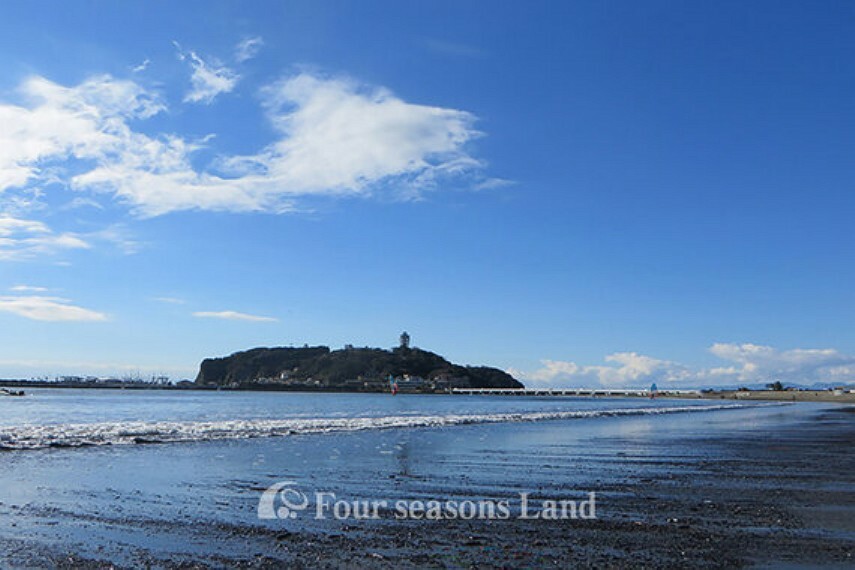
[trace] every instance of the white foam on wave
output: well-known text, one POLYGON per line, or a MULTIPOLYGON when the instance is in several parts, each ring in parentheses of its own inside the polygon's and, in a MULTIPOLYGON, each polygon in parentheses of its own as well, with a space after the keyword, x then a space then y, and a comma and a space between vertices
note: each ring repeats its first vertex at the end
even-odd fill
POLYGON ((722 405, 642 408, 619 408, 615 409, 458 415, 389 416, 382 417, 267 419, 254 419, 205 422, 116 422, 83 424, 31 425, 0 428, 0 449, 15 450, 55 447, 75 447, 199 441, 283 436, 297 434, 309 434, 399 428, 437 427, 472 424, 523 422, 585 418, 681 413, 757 407, 770 404, 720 404, 722 405))

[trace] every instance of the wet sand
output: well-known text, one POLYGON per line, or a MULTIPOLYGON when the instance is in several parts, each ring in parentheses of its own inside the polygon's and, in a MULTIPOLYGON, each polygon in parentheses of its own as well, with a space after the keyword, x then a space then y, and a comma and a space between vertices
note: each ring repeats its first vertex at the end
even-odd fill
MULTIPOLYGON (((827 406, 796 414, 790 405, 755 418, 731 412, 715 412, 692 418, 617 419, 612 422, 545 422, 520 425, 389 431, 383 434, 352 434, 335 438, 256 443, 269 451, 267 467, 225 481, 222 474, 239 463, 248 448, 231 444, 157 446, 116 456, 109 450, 95 450, 86 458, 91 464, 126 469, 110 476, 121 480, 147 469, 146 486, 135 482, 136 500, 120 487, 92 491, 91 501, 65 502, 63 489, 85 494, 83 483, 66 485, 43 474, 26 500, 13 493, 0 496, 0 567, 46 567, 281 568, 511 567, 684 568, 783 567, 855 567, 855 415, 850 408, 827 406), (594 490, 598 495, 597 520, 396 521, 260 522, 253 516, 259 492, 271 481, 284 476, 318 482, 348 497, 386 490, 399 496, 456 497, 511 496, 523 488, 544 497, 594 490), (210 494, 192 507, 189 493, 169 497, 169 474, 154 472, 181 468, 179 457, 188 455, 236 462, 225 467, 213 466, 210 481, 200 474, 195 484, 210 494), (382 451, 349 472, 342 470, 335 455, 351 455, 368 448, 382 451), (145 467, 165 453, 177 464, 145 467), (327 448, 316 456, 304 455, 322 442, 327 448), (270 462, 273 456, 291 458, 274 466, 270 462)), ((9 478, 38 461, 60 465, 74 452, 6 453, 21 464, 7 474, 9 478)))

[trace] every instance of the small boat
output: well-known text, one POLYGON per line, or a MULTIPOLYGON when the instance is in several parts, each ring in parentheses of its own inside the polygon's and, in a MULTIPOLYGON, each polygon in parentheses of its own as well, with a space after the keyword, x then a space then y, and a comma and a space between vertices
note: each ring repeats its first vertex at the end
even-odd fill
POLYGON ((22 390, 11 390, 7 388, 0 388, 0 396, 24 396, 26 393, 22 390))

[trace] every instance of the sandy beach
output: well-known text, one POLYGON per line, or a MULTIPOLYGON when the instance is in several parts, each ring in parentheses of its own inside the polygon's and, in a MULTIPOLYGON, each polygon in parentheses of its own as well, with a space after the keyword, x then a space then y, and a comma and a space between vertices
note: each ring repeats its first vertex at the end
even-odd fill
POLYGON ((735 400, 770 401, 811 402, 855 403, 855 393, 849 392, 839 392, 827 390, 796 390, 788 391, 759 390, 747 391, 730 390, 713 392, 706 394, 702 394, 702 397, 710 399, 731 399, 735 400))
POLYGON ((855 416, 852 409, 811 403, 651 417, 628 417, 407 429, 234 441, 69 450, 54 449, 4 453, 0 477, 0 565, 5 567, 68 568, 150 567, 159 568, 303 568, 500 567, 695 568, 851 566, 855 545, 855 416), (396 520, 389 510, 378 520, 257 520, 256 509, 261 492, 272 482, 285 478, 344 497, 512 498, 525 491, 535 498, 578 497, 592 491, 598 496, 596 520, 396 520))

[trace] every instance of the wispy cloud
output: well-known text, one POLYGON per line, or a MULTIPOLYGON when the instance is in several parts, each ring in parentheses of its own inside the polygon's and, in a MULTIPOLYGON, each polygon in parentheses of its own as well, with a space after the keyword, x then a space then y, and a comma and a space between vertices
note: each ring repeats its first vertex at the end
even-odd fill
POLYGON ((230 311, 208 311, 194 312, 193 316, 201 318, 208 318, 243 321, 260 322, 275 322, 279 319, 263 316, 258 316, 234 311, 230 311))
POLYGON ((74 87, 64 87, 41 77, 31 77, 21 85, 19 91, 29 105, 23 106, 0 103, 0 179, 0 192, 11 188, 22 187, 33 181, 48 182, 69 182, 61 174, 52 172, 48 167, 71 158, 99 163, 105 162, 111 157, 134 151, 132 147, 145 144, 128 126, 126 120, 136 118, 148 118, 165 109, 158 97, 130 81, 118 81, 109 76, 95 76, 74 87))
POLYGON ((9 288, 10 291, 22 293, 32 293, 47 292, 48 290, 47 288, 38 286, 22 285, 16 285, 9 288))
POLYGON ((79 234, 71 233, 57 233, 53 231, 45 224, 38 221, 21 219, 0 215, 0 261, 18 260, 31 258, 39 255, 54 254, 63 250, 84 249, 91 247, 79 234))
POLYGON ((184 97, 184 102, 211 104, 219 94, 231 92, 235 87, 239 79, 239 75, 231 69, 214 59, 205 60, 194 51, 183 51, 179 43, 174 41, 173 44, 178 51, 178 56, 181 61, 186 61, 192 69, 191 80, 191 89, 184 97))
POLYGON ((753 344, 716 343, 709 348, 710 353, 729 363, 725 366, 693 369, 675 362, 653 358, 635 353, 617 353, 607 356, 605 365, 581 365, 571 361, 544 360, 540 369, 534 371, 508 370, 515 376, 535 384, 555 386, 571 386, 594 385, 618 386, 623 385, 646 386, 653 382, 678 382, 700 386, 728 385, 740 383, 766 383, 778 380, 791 383, 836 382, 855 382, 855 356, 844 354, 834 349, 803 349, 779 350, 772 347, 753 344))
POLYGON ((99 230, 85 235, 90 242, 99 242, 111 245, 116 248, 122 253, 126 255, 132 255, 137 253, 143 248, 145 244, 137 240, 129 229, 123 223, 115 223, 101 230, 99 230))
POLYGON ((71 210, 81 208, 92 208, 98 210, 102 210, 105 208, 101 203, 94 199, 89 197, 78 196, 63 206, 62 209, 71 210))
POLYGON ((385 90, 366 88, 350 81, 301 74, 279 82, 263 91, 269 118, 281 138, 255 155, 222 158, 217 166, 224 176, 192 169, 190 154, 200 147, 173 137, 161 140, 144 139, 147 145, 135 144, 115 160, 73 178, 72 185, 79 190, 107 191, 132 204, 141 215, 152 216, 186 209, 279 212, 293 210, 298 199, 314 196, 368 196, 380 189, 406 199, 433 187, 439 179, 461 177, 480 172, 484 164, 467 154, 465 145, 480 134, 473 128, 474 116, 462 111, 406 103, 385 90))
MULTIPOLYGON (((0 198, 0 209, 2 209, 0 216, 11 217, 19 217, 28 216, 35 212, 47 210, 48 206, 45 200, 45 192, 42 188, 36 187, 20 187, 14 192, 5 192, 0 198)), ((46 182, 44 183, 49 185, 51 176, 43 170, 41 178, 46 182)), ((0 192, 4 192, 1 187, 0 192)))
POLYGON ((243 40, 238 43, 235 48, 235 61, 242 63, 256 56, 264 43, 262 37, 251 37, 243 40))
POLYGON ((515 185, 515 181, 499 178, 487 178, 473 185, 473 190, 491 190, 515 185))
MULTIPOLYGON (((63 184, 77 191, 82 199, 104 193, 130 206, 137 215, 148 217, 184 210, 284 212, 299 209, 299 201, 321 196, 370 196, 380 192, 401 199, 415 198, 444 180, 459 181, 472 187, 495 184, 483 178, 483 163, 469 154, 467 144, 481 134, 474 128, 475 117, 466 111, 408 103, 385 89, 366 86, 352 80, 302 73, 287 77, 262 91, 267 116, 279 139, 252 155, 223 157, 207 170, 193 166, 194 154, 207 144, 206 140, 192 141, 173 135, 152 136, 133 130, 131 122, 152 117, 165 109, 160 96, 132 82, 105 76, 92 77, 76 87, 64 87, 42 78, 29 78, 21 88, 30 106, 0 104, 0 122, 6 127, 0 133, 0 192, 33 187, 49 176, 52 184, 63 184), (76 161, 73 176, 58 167, 70 159, 76 161)), ((53 234, 55 245, 83 247, 83 237, 67 234, 53 234)))
POLYGON ((153 300, 162 303, 179 305, 187 302, 183 299, 175 297, 163 296, 159 297, 154 297, 153 300))
POLYGON ((151 63, 150 59, 147 58, 138 65, 131 68, 132 73, 139 73, 144 71, 148 68, 151 63))
POLYGON ((106 314, 74 305, 69 300, 55 297, 35 296, 0 296, 0 312, 5 312, 29 319, 39 321, 61 322, 78 321, 104 321, 108 318, 106 314))

